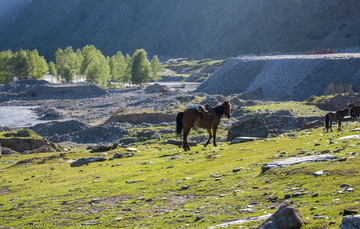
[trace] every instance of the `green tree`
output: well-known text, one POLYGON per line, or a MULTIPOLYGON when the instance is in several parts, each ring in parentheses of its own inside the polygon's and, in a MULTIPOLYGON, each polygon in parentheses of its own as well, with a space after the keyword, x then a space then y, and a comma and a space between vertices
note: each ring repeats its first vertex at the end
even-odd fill
POLYGON ((59 79, 63 82, 73 82, 75 78, 75 76, 79 74, 80 72, 81 62, 81 58, 79 58, 77 53, 74 52, 71 46, 70 46, 65 49, 66 50, 59 49, 56 51, 55 56, 55 67, 56 65, 58 79, 59 79))
POLYGON ((7 83, 13 80, 14 75, 13 70, 12 64, 13 54, 9 49, 8 51, 0 52, 0 83, 3 84, 7 83))
POLYGON ((15 53, 12 59, 12 63, 14 75, 18 80, 27 79, 29 74, 31 70, 31 68, 27 53, 27 52, 21 49, 19 51, 15 53))
POLYGON ((100 86, 105 88, 107 86, 108 82, 110 79, 110 67, 106 59, 103 55, 95 58, 89 64, 86 70, 85 74, 85 78, 87 82, 99 85, 100 86))
POLYGON ((84 75, 87 82, 92 83, 99 85, 103 87, 106 87, 110 78, 110 69, 109 62, 105 56, 101 53, 101 51, 96 49, 94 45, 87 45, 82 49, 81 53, 83 58, 80 70, 80 74, 84 75))
POLYGON ((147 54, 145 50, 143 49, 140 49, 136 50, 132 58, 131 65, 131 81, 133 84, 137 84, 141 86, 143 82, 144 83, 149 82, 151 74, 151 68, 150 63, 147 58, 147 54))
POLYGON ((124 76, 125 78, 126 65, 125 58, 121 51, 119 51, 115 54, 117 55, 112 56, 110 60, 109 60, 111 79, 116 81, 123 82, 124 76))
POLYGON ((123 78, 123 83, 130 83, 131 81, 131 58, 129 54, 126 54, 125 59, 125 74, 123 78))
POLYGON ((49 73, 49 68, 47 63, 44 57, 43 56, 39 56, 38 52, 36 49, 32 51, 27 50, 28 59, 30 66, 30 70, 28 74, 28 78, 35 79, 43 79, 44 76, 49 73))
POLYGON ((163 69, 163 67, 157 56, 158 55, 154 55, 151 61, 151 67, 152 79, 155 81, 157 81, 161 79, 160 75, 159 74, 163 69))

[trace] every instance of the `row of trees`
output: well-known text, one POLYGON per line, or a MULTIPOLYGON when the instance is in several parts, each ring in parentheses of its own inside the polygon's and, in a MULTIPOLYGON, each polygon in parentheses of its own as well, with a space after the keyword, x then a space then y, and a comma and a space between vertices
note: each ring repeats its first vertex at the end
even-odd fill
POLYGON ((10 51, 0 52, 0 83, 6 83, 14 80, 15 78, 20 80, 23 79, 42 79, 45 75, 49 73, 49 68, 47 63, 43 56, 39 56, 38 52, 36 49, 32 51, 26 50, 20 50, 14 54, 10 51))
POLYGON ((137 49, 131 58, 129 54, 125 56, 119 51, 111 57, 105 57, 100 50, 96 49, 94 45, 89 45, 75 51, 70 47, 63 49, 58 49, 55 53, 54 61, 51 61, 48 65, 44 57, 40 57, 36 49, 32 51, 26 50, 20 50, 14 54, 10 51, 0 52, 0 83, 6 83, 18 79, 42 79, 45 75, 49 73, 57 78, 60 82, 72 82, 82 80, 105 87, 108 87, 110 81, 114 81, 122 83, 130 83, 140 85, 151 80, 159 80, 159 73, 163 68, 156 54, 149 62, 145 49, 137 49))

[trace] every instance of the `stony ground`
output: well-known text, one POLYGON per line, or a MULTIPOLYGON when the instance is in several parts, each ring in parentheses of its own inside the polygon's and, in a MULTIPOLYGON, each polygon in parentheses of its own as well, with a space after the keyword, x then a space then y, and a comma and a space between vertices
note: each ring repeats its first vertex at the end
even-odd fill
POLYGON ((25 96, 23 97, 10 98, 0 103, 0 106, 39 106, 35 111, 44 119, 51 120, 53 119, 58 120, 69 119, 76 120, 90 124, 99 124, 104 122, 115 112, 119 110, 129 110, 131 114, 131 110, 140 110, 163 111, 171 108, 168 107, 174 102, 176 97, 184 96, 195 91, 197 84, 175 83, 165 87, 160 87, 160 90, 156 91, 143 90, 145 88, 128 88, 108 90, 106 94, 107 95, 89 98, 88 97, 78 98, 76 97, 64 99, 60 97, 56 99, 38 99, 25 96))

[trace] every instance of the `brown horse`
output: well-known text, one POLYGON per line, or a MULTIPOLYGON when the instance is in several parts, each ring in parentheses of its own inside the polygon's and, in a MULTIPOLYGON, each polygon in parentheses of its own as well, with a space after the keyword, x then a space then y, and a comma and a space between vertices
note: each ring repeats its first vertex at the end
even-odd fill
POLYGON ((349 113, 349 114, 353 120, 358 120, 358 119, 360 115, 360 106, 356 105, 355 105, 351 107, 349 113))
POLYGON ((209 138, 205 144, 205 148, 210 142, 213 136, 213 145, 216 146, 216 132, 221 119, 222 115, 224 115, 229 118, 231 117, 230 111, 231 109, 231 105, 229 101, 224 101, 224 102, 212 108, 214 112, 214 116, 210 118, 206 118, 201 115, 196 109, 187 109, 183 112, 178 112, 176 119, 176 132, 179 136, 183 130, 183 142, 182 146, 185 151, 190 150, 189 145, 187 141, 187 137, 192 127, 194 126, 202 128, 206 128, 209 134, 209 138), (213 135, 212 133, 211 129, 213 131, 213 135))
POLYGON ((325 126, 327 133, 330 127, 331 132, 333 132, 332 129, 332 122, 334 121, 338 121, 338 129, 336 130, 340 131, 341 129, 341 122, 345 116, 347 116, 349 112, 349 110, 350 109, 346 108, 342 110, 338 110, 334 112, 330 112, 325 115, 325 126))

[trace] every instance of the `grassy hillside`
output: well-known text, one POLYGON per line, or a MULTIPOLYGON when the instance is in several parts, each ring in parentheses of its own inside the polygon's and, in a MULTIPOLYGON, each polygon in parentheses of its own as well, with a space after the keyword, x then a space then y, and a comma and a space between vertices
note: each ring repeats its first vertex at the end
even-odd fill
MULTIPOLYGON (((304 228, 338 228, 342 218, 339 213, 347 209, 358 210, 360 198, 359 146, 357 140, 337 140, 343 136, 357 134, 349 130, 359 126, 359 123, 346 122, 342 132, 325 133, 322 128, 308 130, 253 142, 231 145, 225 141, 216 148, 199 146, 192 147, 190 152, 184 152, 176 146, 163 144, 168 138, 174 138, 174 134, 162 135, 162 141, 153 141, 139 143, 134 157, 110 160, 81 167, 70 167, 68 160, 86 157, 103 157, 110 159, 118 151, 125 153, 127 149, 119 148, 103 153, 95 153, 73 150, 66 152, 65 157, 57 153, 33 155, 17 155, 2 157, 0 161, 0 185, 1 189, 0 204, 0 226, 17 228, 32 227, 46 228, 59 227, 78 228, 82 225, 94 225, 98 228, 177 228, 181 227, 194 228, 203 228, 238 219, 274 213, 278 207, 284 203, 289 203, 298 208, 303 216, 304 228), (321 154, 328 151, 339 158, 346 157, 347 161, 317 162, 270 170, 262 174, 261 169, 262 164, 281 158, 311 154, 321 154), (297 192, 302 194, 298 197, 284 198, 287 193, 291 195, 297 192), (316 177, 312 174, 323 169, 324 175, 316 177), (345 191, 344 184, 348 184, 354 191, 345 191), (314 219, 314 216, 325 216, 318 219, 314 219)), ((261 222, 244 223, 242 227, 259 226, 261 222)), ((220 130, 220 136, 225 134, 225 130, 220 130)), ((197 134, 203 133, 200 129, 197 134)))

